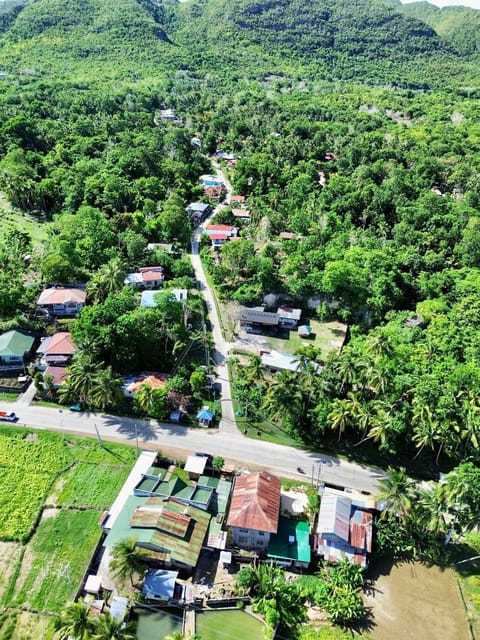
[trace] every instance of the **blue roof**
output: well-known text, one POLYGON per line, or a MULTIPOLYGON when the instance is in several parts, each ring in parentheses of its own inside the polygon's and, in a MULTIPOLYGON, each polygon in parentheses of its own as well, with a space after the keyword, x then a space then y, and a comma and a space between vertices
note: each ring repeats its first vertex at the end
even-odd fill
POLYGON ((207 409, 201 409, 197 414, 197 419, 202 420, 212 420, 215 415, 213 412, 207 409))

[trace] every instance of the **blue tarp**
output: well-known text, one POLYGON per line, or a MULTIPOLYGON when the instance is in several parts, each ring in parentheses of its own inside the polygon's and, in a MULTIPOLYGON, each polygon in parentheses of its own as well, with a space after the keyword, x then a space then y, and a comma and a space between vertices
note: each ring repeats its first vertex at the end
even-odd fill
POLYGON ((167 602, 173 598, 176 578, 177 578, 179 572, 171 571, 150 569, 147 573, 144 581, 143 590, 144 595, 148 598, 161 600, 167 602))

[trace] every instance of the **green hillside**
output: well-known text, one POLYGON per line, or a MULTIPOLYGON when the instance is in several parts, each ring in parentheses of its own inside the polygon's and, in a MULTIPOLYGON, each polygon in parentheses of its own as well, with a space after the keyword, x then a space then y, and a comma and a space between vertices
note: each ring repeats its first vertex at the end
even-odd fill
POLYGON ((480 11, 465 7, 455 6, 439 8, 427 2, 417 2, 400 6, 403 14, 422 21, 432 27, 443 40, 449 42, 463 55, 478 55, 480 51, 480 11))
POLYGON ((387 83, 417 87, 437 86, 444 83, 476 84, 477 68, 446 39, 442 39, 427 23, 406 15, 396 5, 370 0, 359 0, 353 4, 344 0, 317 0, 307 3, 302 0, 272 0, 268 2, 253 0, 193 0, 183 3, 148 0, 89 0, 79 3, 74 0, 36 0, 8 5, 0 17, 0 68, 9 73, 50 74, 82 80, 93 76, 107 78, 144 78, 181 69, 202 73, 214 70, 250 77, 275 73, 301 74, 326 80, 342 78, 377 83, 387 83))

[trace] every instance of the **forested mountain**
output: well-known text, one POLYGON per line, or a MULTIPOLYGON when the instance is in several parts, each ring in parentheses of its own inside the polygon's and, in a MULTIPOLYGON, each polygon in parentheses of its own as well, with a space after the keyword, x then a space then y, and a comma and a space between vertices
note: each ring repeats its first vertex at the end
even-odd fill
POLYGON ((399 6, 403 14, 422 21, 431 26, 442 39, 452 44, 456 50, 465 55, 478 55, 480 51, 480 11, 460 6, 454 6, 439 8, 427 2, 415 2, 399 6))
POLYGON ((442 84, 460 79, 474 79, 476 71, 448 40, 444 40, 425 22, 402 14, 403 9, 375 0, 359 0, 354 3, 343 0, 316 0, 307 3, 302 0, 272 0, 265 2, 254 0, 207 0, 178 3, 171 0, 119 0, 113 4, 105 0, 36 0, 25 3, 11 1, 0 16, 0 64, 7 72, 25 69, 62 75, 73 74, 80 78, 97 68, 102 77, 148 76, 163 70, 186 69, 205 72, 213 68, 250 77, 277 72, 310 74, 314 78, 328 80, 338 78, 423 87, 442 84), (451 69, 447 77, 443 72, 446 64, 451 69), (135 59, 135 72, 130 68, 135 59))

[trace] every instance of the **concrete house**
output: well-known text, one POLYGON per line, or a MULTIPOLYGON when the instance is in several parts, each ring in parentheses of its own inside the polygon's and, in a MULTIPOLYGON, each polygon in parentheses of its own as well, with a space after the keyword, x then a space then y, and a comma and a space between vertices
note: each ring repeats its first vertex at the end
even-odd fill
POLYGON ((265 553, 269 544, 271 534, 277 533, 279 518, 281 484, 278 478, 264 471, 243 476, 236 476, 227 523, 232 528, 233 536, 233 544, 244 549, 254 550, 260 553, 265 553))
POLYGON ((232 239, 237 237, 238 233, 238 228, 228 225, 217 224, 213 224, 208 226, 205 231, 209 235, 213 248, 217 248, 221 246, 226 242, 232 239))
POLYGON ((69 332, 58 332, 52 336, 44 338, 37 349, 36 354, 40 361, 40 366, 59 365, 67 366, 77 349, 76 345, 73 341, 69 332))
POLYGON ((22 368, 29 356, 35 340, 33 337, 19 331, 12 330, 0 335, 0 368, 4 369, 15 368, 22 368))
POLYGON ((70 288, 61 288, 52 287, 43 290, 40 295, 37 301, 37 307, 46 310, 50 316, 72 316, 77 314, 85 304, 86 298, 86 292, 84 289, 70 288))
POLYGON ((124 285, 132 285, 138 289, 155 289, 163 285, 164 279, 164 272, 162 266, 151 266, 147 267, 142 267, 138 268, 137 272, 128 273, 124 281, 124 285))
POLYGON ((193 222, 197 224, 203 221, 209 215, 212 210, 211 205, 207 203, 197 202, 193 202, 187 206, 186 210, 190 218, 193 222))

